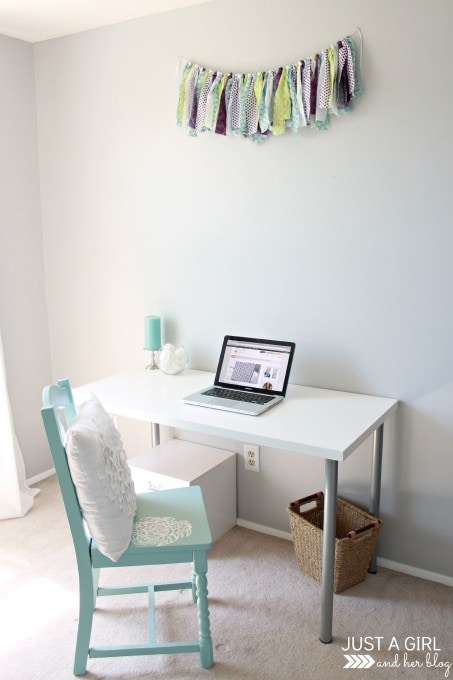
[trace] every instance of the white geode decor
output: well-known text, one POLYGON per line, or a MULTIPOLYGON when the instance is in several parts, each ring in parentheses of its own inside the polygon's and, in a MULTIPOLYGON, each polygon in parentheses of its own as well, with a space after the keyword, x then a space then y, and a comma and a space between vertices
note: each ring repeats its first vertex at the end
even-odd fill
POLYGON ((157 361, 159 369, 166 374, 174 375, 183 371, 188 366, 188 355, 186 349, 182 346, 176 346, 170 343, 166 343, 159 352, 157 357, 157 361))

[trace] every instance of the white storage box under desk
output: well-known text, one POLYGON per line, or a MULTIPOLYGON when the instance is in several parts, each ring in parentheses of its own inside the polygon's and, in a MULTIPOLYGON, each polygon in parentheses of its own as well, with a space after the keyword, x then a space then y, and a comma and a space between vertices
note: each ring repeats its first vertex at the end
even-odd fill
POLYGON ((201 487, 213 541, 216 540, 237 523, 236 486, 236 453, 177 439, 173 439, 154 448, 128 459, 135 488, 137 493, 153 490, 176 488, 197 485, 201 487))

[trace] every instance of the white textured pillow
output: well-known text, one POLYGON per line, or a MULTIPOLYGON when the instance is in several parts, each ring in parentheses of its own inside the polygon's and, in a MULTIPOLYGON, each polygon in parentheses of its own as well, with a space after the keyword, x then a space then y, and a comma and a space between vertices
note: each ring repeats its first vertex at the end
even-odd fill
POLYGON ((100 551, 114 562, 118 560, 130 543, 136 506, 136 499, 134 487, 120 435, 113 422, 95 395, 92 394, 88 400, 81 405, 78 413, 67 430, 65 445, 70 471, 77 493, 82 512, 90 533, 100 551))

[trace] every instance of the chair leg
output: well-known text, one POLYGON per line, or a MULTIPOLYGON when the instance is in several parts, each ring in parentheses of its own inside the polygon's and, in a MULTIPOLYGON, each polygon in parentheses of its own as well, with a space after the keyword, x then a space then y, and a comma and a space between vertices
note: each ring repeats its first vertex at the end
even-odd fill
POLYGON ((197 603, 196 580, 196 576, 194 568, 194 566, 192 563, 192 596, 194 603, 197 603))
POLYGON ((100 569, 98 568, 92 568, 93 593, 93 610, 97 609, 96 608, 96 605, 97 595, 99 583, 100 573, 100 569))
POLYGON ((79 676, 86 674, 87 663, 89 652, 89 648, 96 597, 99 574, 99 570, 84 569, 79 571, 79 617, 77 637, 74 666, 74 675, 79 676))
POLYGON ((207 669, 212 667, 213 663, 213 657, 212 640, 210 630, 208 600, 207 579, 206 575, 207 571, 207 558, 206 551, 194 552, 194 561, 193 566, 195 577, 199 627, 200 662, 202 667, 207 669))

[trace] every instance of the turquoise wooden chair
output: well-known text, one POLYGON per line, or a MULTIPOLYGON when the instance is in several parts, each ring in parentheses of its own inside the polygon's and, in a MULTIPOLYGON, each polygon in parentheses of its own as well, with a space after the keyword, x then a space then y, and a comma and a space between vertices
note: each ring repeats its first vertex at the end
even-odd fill
POLYGON ((74 674, 78 676, 86 673, 88 658, 199 652, 201 666, 206 669, 212 667, 213 659, 207 593, 207 551, 212 545, 210 532, 200 488, 195 486, 141 494, 137 494, 137 512, 134 519, 134 523, 140 518, 178 516, 178 512, 190 522, 192 529, 190 536, 185 536, 168 545, 159 546, 131 544, 115 563, 99 551, 95 542, 88 533, 71 475, 64 444, 67 428, 76 416, 69 380, 59 380, 58 384, 46 387, 43 392, 42 416, 62 495, 73 540, 78 568, 80 601, 79 606, 79 618, 74 665, 74 674), (130 593, 147 593, 149 605, 149 640, 143 644, 127 644, 105 647, 90 647, 91 630, 97 596, 120 595, 130 593), (156 641, 154 610, 156 591, 190 589, 198 611, 199 636, 197 640, 160 643, 156 641), (146 565, 162 565, 188 562, 192 565, 191 576, 187 581, 111 587, 99 587, 99 575, 102 568, 118 568, 146 565))

